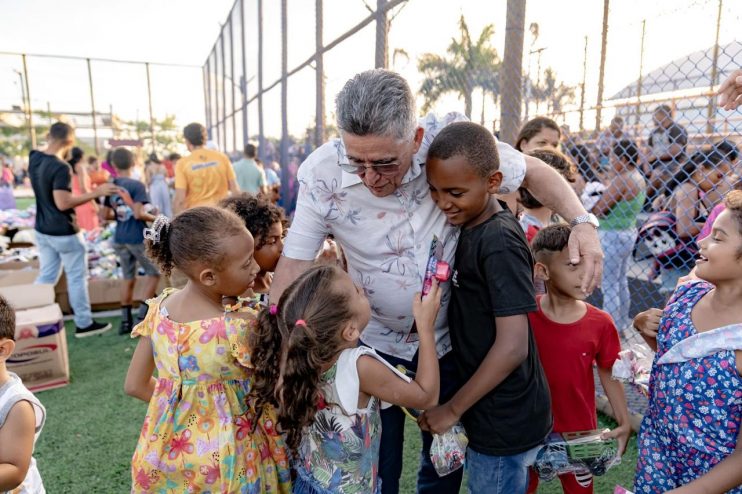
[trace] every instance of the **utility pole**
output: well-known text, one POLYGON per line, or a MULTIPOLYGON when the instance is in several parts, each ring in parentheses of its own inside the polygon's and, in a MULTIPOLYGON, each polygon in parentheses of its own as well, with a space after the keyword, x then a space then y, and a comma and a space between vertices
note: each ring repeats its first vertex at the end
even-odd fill
POLYGON ((257 0, 258 18, 257 17, 258 27, 258 118, 259 140, 259 155, 261 159, 265 160, 265 143, 264 130, 263 107, 263 0, 257 0))
POLYGON ((315 44, 316 48, 315 61, 316 106, 315 123, 314 142, 315 148, 321 146, 325 139, 325 92, 323 54, 323 0, 315 0, 316 11, 315 22, 315 44))
POLYGON ((31 148, 35 149, 37 146, 36 134, 33 122, 33 118, 32 113, 33 113, 31 101, 29 82, 26 56, 25 54, 22 55, 23 69, 23 82, 25 89, 25 94, 27 102, 28 110, 27 117, 29 128, 30 137, 31 143, 31 148))
POLYGON ((242 98, 242 113, 243 149, 248 144, 249 138, 248 126, 247 107, 247 84, 246 55, 246 31, 244 21, 244 0, 239 0, 239 8, 241 23, 241 48, 242 58, 241 62, 242 70, 242 75, 240 87, 242 98))
POLYGON ((281 57, 281 130, 280 157, 280 161, 282 172, 282 197, 288 199, 289 187, 289 141, 287 115, 288 110, 287 91, 288 73, 287 54, 287 49, 288 45, 287 40, 288 32, 287 15, 287 0, 281 0, 281 32, 282 36, 281 57))
POLYGON ((601 127, 601 117, 603 100, 604 82, 605 68, 607 45, 608 22, 609 12, 609 0, 604 0, 603 17, 603 22, 601 42, 601 55, 599 72, 598 89, 596 108, 595 133, 599 132, 601 127))
POLYGON ((147 80, 148 105, 150 124, 150 132, 152 144, 152 152, 156 152, 156 147, 155 124, 152 107, 151 82, 150 71, 150 67, 149 62, 145 63, 147 80))
POLYGON ((387 57, 388 29, 387 20, 387 13, 386 8, 387 0, 377 0, 376 21, 376 40, 375 63, 375 68, 388 68, 387 57))
POLYGON ((713 49, 713 53, 711 71, 711 76, 709 92, 709 98, 707 114, 707 120, 706 133, 711 135, 714 131, 715 113, 716 111, 714 89, 718 75, 718 69, 719 41, 720 27, 722 12, 723 0, 719 0, 716 27, 715 41, 713 49))
POLYGON ((522 89, 522 63, 526 0, 507 0, 506 31, 502 69, 500 73, 500 85, 502 89, 501 104, 501 122, 500 137, 505 142, 513 144, 521 123, 522 89))

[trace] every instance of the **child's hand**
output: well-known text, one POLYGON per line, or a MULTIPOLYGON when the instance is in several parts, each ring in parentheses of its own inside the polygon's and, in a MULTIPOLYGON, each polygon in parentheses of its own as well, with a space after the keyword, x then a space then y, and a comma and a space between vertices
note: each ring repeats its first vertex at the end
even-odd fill
POLYGON ((434 279, 429 293, 423 298, 420 293, 416 293, 414 298, 412 311, 416 324, 418 332, 421 333, 432 332, 435 326, 435 322, 440 308, 441 292, 438 280, 434 279))
POLYGON ((424 412, 418 419, 418 424, 422 430, 431 432, 435 434, 443 434, 452 428, 461 418, 453 410, 449 402, 424 412))
POLYGON ((626 450, 627 446, 631 433, 631 428, 629 424, 624 424, 612 430, 604 432, 601 436, 602 439, 617 439, 618 445, 618 452, 619 456, 623 456, 626 450))
POLYGON ((645 336, 651 338, 656 338, 659 324, 663 314, 662 309, 652 308, 636 315, 633 322, 635 329, 645 336))

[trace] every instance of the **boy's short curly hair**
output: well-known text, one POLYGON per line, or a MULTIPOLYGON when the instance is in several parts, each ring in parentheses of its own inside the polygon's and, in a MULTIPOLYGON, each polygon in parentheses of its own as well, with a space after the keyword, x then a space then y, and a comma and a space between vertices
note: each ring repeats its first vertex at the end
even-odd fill
POLYGON ((240 217, 244 222, 247 228, 253 236, 255 241, 255 250, 262 248, 265 244, 270 228, 276 223, 281 223, 285 228, 287 221, 283 209, 260 197, 253 196, 246 193, 238 194, 224 199, 219 203, 219 207, 232 211, 240 217))
POLYGON ((492 133, 481 125, 470 122, 455 122, 444 127, 433 140, 428 152, 428 158, 446 160, 456 156, 463 156, 479 176, 485 178, 499 169, 499 156, 496 141, 492 133))
POLYGON ((16 321, 14 309, 10 305, 4 297, 0 296, 0 340, 5 339, 14 340, 16 321))
POLYGON ((531 244, 531 248, 535 259, 542 263, 549 255, 560 252, 568 246, 569 238, 571 231, 571 227, 566 224, 554 224, 541 229, 534 238, 531 244))

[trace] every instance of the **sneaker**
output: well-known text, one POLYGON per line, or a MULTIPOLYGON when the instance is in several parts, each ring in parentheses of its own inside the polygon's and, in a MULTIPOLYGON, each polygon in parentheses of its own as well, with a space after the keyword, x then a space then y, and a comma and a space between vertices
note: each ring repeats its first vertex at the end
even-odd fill
POLYGON ((118 334, 121 335, 131 334, 134 325, 132 321, 122 320, 119 327, 118 334))
POLYGON ((111 329, 112 325, 109 323, 104 323, 93 321, 90 325, 84 328, 76 327, 75 338, 82 338, 94 335, 103 333, 111 329))

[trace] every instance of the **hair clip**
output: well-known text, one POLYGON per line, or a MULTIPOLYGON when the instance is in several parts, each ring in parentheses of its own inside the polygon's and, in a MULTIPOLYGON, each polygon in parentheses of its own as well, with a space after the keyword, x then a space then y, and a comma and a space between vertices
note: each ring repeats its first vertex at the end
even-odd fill
POLYGON ((277 315, 278 311, 278 308, 276 304, 271 304, 269 307, 269 313, 274 316, 277 315))
POLYGON ((162 230, 165 226, 169 226, 170 222, 169 217, 162 215, 158 215, 154 221, 151 228, 144 228, 143 233, 144 239, 150 240, 154 244, 158 243, 160 240, 162 230))
POLYGON ((306 329, 306 322, 302 319, 300 319, 296 321, 295 325, 298 326, 304 326, 306 329))

